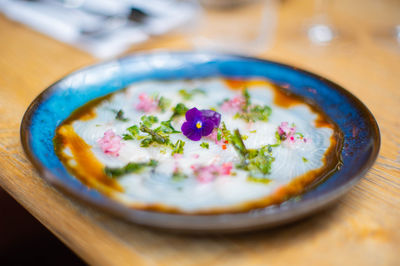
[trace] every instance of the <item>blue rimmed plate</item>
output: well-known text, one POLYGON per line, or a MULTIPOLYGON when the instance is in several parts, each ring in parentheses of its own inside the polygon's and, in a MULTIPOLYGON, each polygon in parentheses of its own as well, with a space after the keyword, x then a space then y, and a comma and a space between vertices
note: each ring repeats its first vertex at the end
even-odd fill
POLYGON ((58 188, 92 205, 130 221, 140 224, 175 230, 191 232, 233 232, 250 230, 282 224, 298 219, 330 205, 347 191, 365 174, 375 161, 380 147, 380 138, 378 126, 370 111, 353 95, 334 83, 316 75, 287 65, 259 59, 216 53, 190 52, 158 52, 154 53, 132 55, 120 59, 99 64, 74 72, 49 87, 35 99, 26 112, 21 125, 21 139, 25 151, 41 176, 58 188), (272 206, 243 213, 230 214, 198 215, 171 214, 131 209, 108 198, 94 189, 89 189, 77 179, 70 175, 55 154, 53 142, 56 127, 77 108, 94 99, 121 89, 132 83, 148 79, 186 79, 207 77, 220 76, 234 78, 266 78, 275 83, 281 85, 296 94, 312 100, 338 125, 344 135, 344 144, 341 153, 343 163, 342 167, 325 181, 295 200, 290 200, 278 206, 272 206))

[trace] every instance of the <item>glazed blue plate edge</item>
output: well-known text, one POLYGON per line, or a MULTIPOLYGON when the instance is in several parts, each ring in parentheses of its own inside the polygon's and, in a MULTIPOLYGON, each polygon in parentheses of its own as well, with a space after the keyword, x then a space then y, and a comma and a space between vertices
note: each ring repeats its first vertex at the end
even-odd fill
MULTIPOLYGON (((110 200, 101 195, 94 199, 89 196, 80 194, 81 190, 76 191, 76 188, 65 187, 66 184, 61 182, 45 169, 42 169, 42 165, 31 151, 29 143, 33 141, 25 129, 30 128, 29 122, 31 119, 35 109, 42 101, 51 96, 51 91, 56 89, 56 85, 60 83, 63 79, 60 80, 52 85, 38 96, 32 103, 24 115, 23 121, 21 124, 21 139, 25 152, 42 175, 52 183, 63 189, 67 188, 73 194, 81 198, 86 198, 86 201, 89 201, 99 207, 99 205, 113 205, 113 209, 119 209, 119 211, 126 211, 126 208, 118 208, 119 206, 110 200)), ((373 125, 375 133, 375 144, 371 153, 372 154, 366 164, 364 164, 361 172, 359 171, 357 176, 353 176, 351 183, 354 183, 360 179, 371 166, 375 160, 379 150, 380 144, 380 138, 379 129, 377 124, 371 113, 366 106, 349 92, 336 84, 330 81, 309 72, 283 64, 260 59, 231 55, 222 55, 228 58, 239 58, 242 60, 247 60, 278 65, 285 68, 294 69, 308 75, 313 78, 318 78, 322 81, 339 90, 350 98, 355 101, 356 105, 361 106, 361 110, 365 111, 369 114, 367 116, 370 120, 371 125, 373 125)), ((81 71, 88 70, 93 67, 98 66, 96 65, 74 72, 66 77, 81 71)), ((183 54, 181 53, 168 53, 171 55, 175 56, 183 54)), ((134 55, 122 59, 122 61, 135 56, 135 58, 139 55, 134 55)), ((149 54, 142 54, 138 56, 146 56, 149 54)), ((302 205, 307 204, 304 200, 302 205)), ((347 187, 349 188, 354 184, 351 184, 347 187)), ((182 53, 189 55, 192 53, 182 53)), ((325 194, 325 199, 329 196, 325 194)), ((214 57, 219 55, 213 54, 214 57)), ((237 214, 230 214, 232 215, 237 216, 237 214)), ((256 215, 257 211, 253 213, 256 215)), ((228 214, 221 214, 224 215, 230 215, 228 214)))

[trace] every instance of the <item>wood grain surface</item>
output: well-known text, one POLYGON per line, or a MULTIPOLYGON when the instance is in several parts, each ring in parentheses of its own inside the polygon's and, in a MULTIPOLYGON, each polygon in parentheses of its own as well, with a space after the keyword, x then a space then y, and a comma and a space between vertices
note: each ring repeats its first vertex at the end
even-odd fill
MULTIPOLYGON (((390 34, 390 27, 400 23, 400 10, 399 1, 338 1, 329 1, 329 16, 339 31, 339 38, 330 45, 318 46, 310 44, 306 39, 302 28, 313 11, 312 1, 298 1, 286 0, 280 4, 278 26, 272 47, 259 56, 301 67, 331 79, 346 88, 362 100, 373 113, 378 122, 382 137, 382 144, 379 158, 373 167, 357 185, 333 207, 317 215, 284 227, 252 233, 229 236, 185 236, 162 232, 127 223, 98 211, 64 195, 46 183, 35 171, 23 152, 19 138, 19 126, 24 112, 30 103, 43 89, 69 72, 97 61, 86 53, 33 31, 0 15, 0 185, 49 229, 89 264, 104 265, 400 265, 400 45, 383 39, 390 34)), ((130 51, 139 51, 153 49, 190 49, 190 43, 181 36, 174 35, 155 39, 130 51)))

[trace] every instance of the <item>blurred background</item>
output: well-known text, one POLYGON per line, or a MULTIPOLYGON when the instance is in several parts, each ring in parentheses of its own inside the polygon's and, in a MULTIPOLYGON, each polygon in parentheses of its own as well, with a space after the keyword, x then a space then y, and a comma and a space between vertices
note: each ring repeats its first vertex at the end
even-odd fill
MULTIPOLYGON (((67 60, 71 70, 86 64, 122 56, 127 53, 158 49, 191 50, 214 50, 262 57, 291 64, 291 58, 286 57, 286 51, 296 55, 297 62, 302 62, 300 66, 314 71, 325 70, 329 78, 329 67, 332 62, 324 59, 335 57, 340 61, 352 64, 362 64, 364 60, 370 59, 379 63, 379 54, 400 59, 400 1, 394 0, 194 0, 0 0, 0 38, 12 40, 16 43, 0 44, 1 49, 0 60, 7 60, 7 55, 22 56, 36 64, 51 61, 55 66, 49 72, 57 71, 57 60, 67 60), (46 54, 33 55, 26 51, 18 50, 17 42, 24 42, 24 36, 35 35, 39 36, 32 46, 46 45, 48 39, 55 40, 58 44, 51 44, 46 54), (78 51, 76 57, 65 59, 61 53, 72 49, 78 51), (319 65, 308 63, 313 58, 319 58, 319 65), (10 24, 16 24, 15 31, 9 31, 10 24), (367 50, 380 51, 373 54, 362 53, 367 50), (355 55, 357 59, 350 63, 355 55)), ((43 265, 83 265, 84 263, 59 241, 4 191, 0 190, 0 211, 3 215, 0 221, 0 256, 5 265, 18 265, 40 260, 43 265)), ((47 84, 53 81, 42 77, 47 84)))
POLYGON ((316 47, 334 46, 343 49, 350 43, 355 44, 363 35, 380 44, 382 48, 398 50, 400 42, 400 23, 399 0, 355 0, 351 1, 339 0, 186 0, 16 0, 0 0, 0 10, 4 17, 27 26, 52 38, 71 45, 100 59, 112 58, 132 50, 137 50, 149 43, 154 43, 154 48, 164 48, 156 46, 156 41, 162 38, 176 39, 178 35, 186 41, 186 49, 216 50, 253 55, 265 54, 282 33, 289 35, 290 44, 298 49, 320 49, 316 47), (365 25, 364 29, 353 30, 359 24, 365 25), (285 16, 285 20, 279 19, 285 16))

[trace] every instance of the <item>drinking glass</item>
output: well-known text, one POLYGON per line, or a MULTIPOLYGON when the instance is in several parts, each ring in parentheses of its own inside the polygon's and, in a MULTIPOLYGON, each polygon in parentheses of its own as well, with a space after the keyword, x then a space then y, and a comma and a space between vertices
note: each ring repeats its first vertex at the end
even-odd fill
POLYGON ((200 2, 202 9, 196 26, 191 37, 195 47, 201 49, 222 51, 254 55, 265 51, 270 45, 273 39, 277 22, 277 5, 276 0, 201 0, 200 2))

